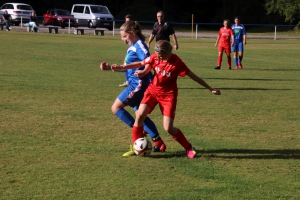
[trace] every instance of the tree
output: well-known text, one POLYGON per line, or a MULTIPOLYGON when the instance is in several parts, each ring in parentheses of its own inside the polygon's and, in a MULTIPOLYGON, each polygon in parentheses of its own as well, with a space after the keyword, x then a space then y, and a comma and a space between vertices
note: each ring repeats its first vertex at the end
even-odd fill
POLYGON ((280 15, 285 17, 285 21, 289 22, 291 25, 293 22, 297 22, 300 23, 300 0, 266 0, 265 8, 266 8, 268 14, 273 13, 279 13, 280 15))

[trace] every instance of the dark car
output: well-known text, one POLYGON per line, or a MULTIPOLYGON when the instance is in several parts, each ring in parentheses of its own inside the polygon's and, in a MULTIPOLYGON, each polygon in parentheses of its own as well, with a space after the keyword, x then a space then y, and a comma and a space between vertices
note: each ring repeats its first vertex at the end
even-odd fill
POLYGON ((63 28, 68 27, 70 22, 70 26, 73 27, 77 27, 78 25, 76 19, 72 16, 68 10, 58 9, 49 9, 43 16, 43 25, 49 25, 60 26, 63 28))

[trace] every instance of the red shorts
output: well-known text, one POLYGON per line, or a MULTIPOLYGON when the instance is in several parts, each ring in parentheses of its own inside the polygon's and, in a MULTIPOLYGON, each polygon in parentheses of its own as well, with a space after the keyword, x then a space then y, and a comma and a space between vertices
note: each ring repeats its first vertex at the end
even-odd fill
POLYGON ((230 54, 231 53, 231 49, 230 46, 225 46, 227 47, 223 46, 219 46, 218 51, 219 52, 223 52, 224 50, 226 54, 230 54))
POLYGON ((150 108, 149 114, 153 111, 156 105, 159 104, 160 109, 163 116, 165 116, 169 117, 173 119, 175 118, 175 114, 177 102, 177 95, 158 95, 150 93, 147 89, 144 94, 144 96, 140 104, 147 104, 150 108))

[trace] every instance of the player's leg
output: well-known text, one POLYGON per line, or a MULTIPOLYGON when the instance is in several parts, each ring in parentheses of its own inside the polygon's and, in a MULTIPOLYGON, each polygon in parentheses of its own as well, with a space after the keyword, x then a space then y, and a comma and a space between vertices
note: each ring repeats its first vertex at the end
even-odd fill
POLYGON ((219 45, 218 52, 217 67, 213 68, 219 70, 221 67, 223 52, 223 47, 220 47, 219 45))
POLYGON ((238 48, 238 66, 241 70, 243 68, 242 64, 243 54, 243 44, 244 43, 240 42, 238 48))
POLYGON ((192 146, 187 140, 181 130, 173 126, 174 122, 175 114, 177 103, 177 97, 175 96, 171 96, 168 98, 164 98, 159 100, 160 108, 162 112, 163 116, 163 126, 165 131, 172 135, 173 139, 177 141, 186 151, 186 155, 190 158, 194 158, 196 156, 196 152, 194 148, 192 146))
POLYGON ((173 139, 177 141, 186 151, 186 155, 190 158, 194 158, 196 155, 196 151, 194 147, 188 141, 184 135, 181 130, 173 126, 173 124, 174 120, 171 118, 167 116, 164 116, 163 118, 163 122, 165 131, 172 135, 173 139))
POLYGON ((230 47, 229 47, 225 49, 225 52, 227 56, 227 59, 228 69, 231 70, 231 57, 230 53, 231 53, 230 47))
POLYGON ((233 61, 234 59, 234 63, 235 69, 238 69, 238 44, 237 46, 236 42, 232 48, 232 50, 234 58, 233 61))

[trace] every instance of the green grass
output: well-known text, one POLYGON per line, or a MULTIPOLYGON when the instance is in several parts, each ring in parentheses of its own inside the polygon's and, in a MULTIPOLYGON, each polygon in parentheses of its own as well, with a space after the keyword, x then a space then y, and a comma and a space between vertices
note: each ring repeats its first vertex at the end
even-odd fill
POLYGON ((154 153, 145 158, 138 157, 124 158, 120 156, 129 148, 131 130, 111 113, 110 106, 122 89, 118 85, 124 81, 123 74, 99 70, 99 63, 105 60, 111 63, 122 63, 127 48, 118 36, 100 36, 11 32, 1 31, 0 88, 0 199, 173 199, 300 199, 300 170, 299 166, 300 152, 300 125, 299 110, 300 88, 299 66, 300 60, 300 41, 296 39, 277 40, 249 39, 245 49, 244 70, 227 70, 224 56, 222 69, 218 71, 214 70, 217 57, 217 50, 214 46, 214 40, 179 38, 180 49, 176 52, 192 70, 215 88, 221 88, 222 96, 215 96, 188 78, 178 78, 179 94, 175 125, 183 131, 188 139, 198 150, 198 157, 191 159, 186 157, 182 147, 171 138, 162 128, 162 117, 157 107, 150 116, 155 122, 168 147, 166 153, 154 153))

